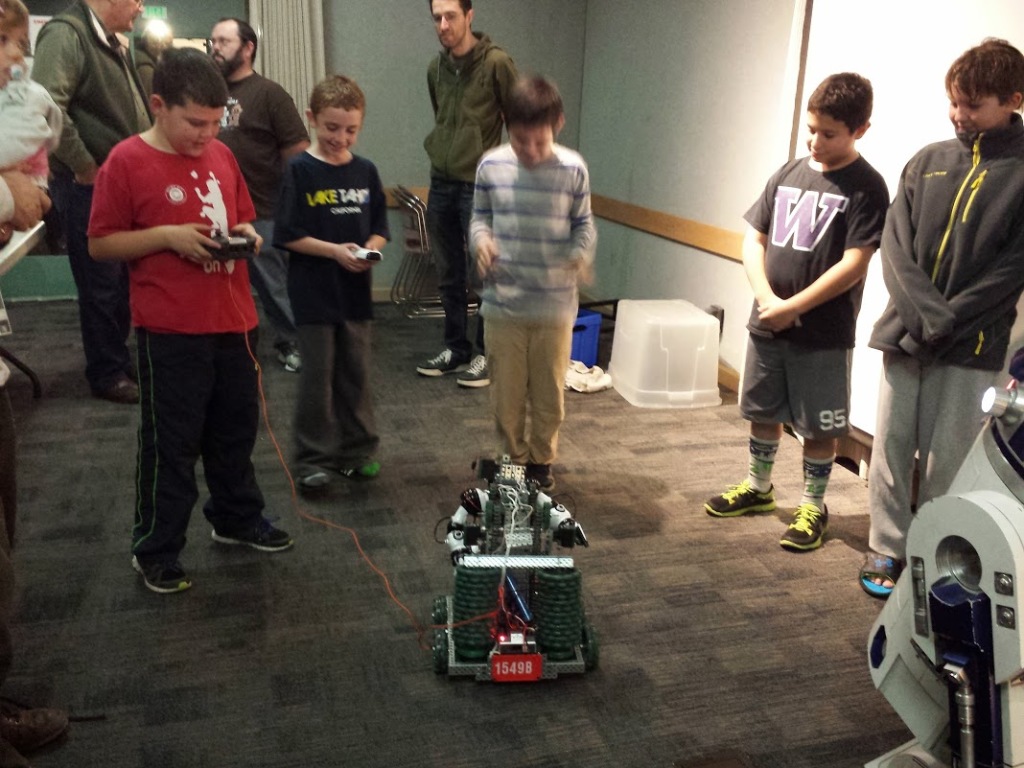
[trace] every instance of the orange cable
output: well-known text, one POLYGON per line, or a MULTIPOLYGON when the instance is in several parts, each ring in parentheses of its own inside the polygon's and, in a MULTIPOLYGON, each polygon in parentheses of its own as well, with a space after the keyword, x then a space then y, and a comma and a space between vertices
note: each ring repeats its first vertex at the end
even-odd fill
MULTIPOLYGON (((280 464, 288 480, 293 510, 298 517, 325 527, 348 533, 362 559, 381 580, 390 598, 407 616, 417 636, 417 643, 421 650, 431 650, 431 646, 423 644, 423 637, 428 630, 462 626, 476 622, 494 618, 497 614, 497 610, 452 624, 423 626, 408 607, 398 598, 387 574, 376 565, 363 549, 357 533, 354 529, 308 513, 301 507, 295 483, 282 450, 270 423, 269 410, 263 385, 263 374, 262 367, 250 345, 248 331, 243 331, 247 351, 254 364, 257 374, 257 383, 264 425, 273 445, 280 464)), ((245 317, 237 302, 229 278, 228 283, 228 292, 233 305, 244 325, 245 317)))

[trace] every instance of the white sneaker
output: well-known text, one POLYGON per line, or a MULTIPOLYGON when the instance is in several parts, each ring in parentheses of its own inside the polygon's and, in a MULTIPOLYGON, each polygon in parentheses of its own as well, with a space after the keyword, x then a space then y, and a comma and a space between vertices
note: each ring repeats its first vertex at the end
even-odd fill
POLYGON ((570 361, 566 374, 566 378, 564 388, 583 393, 588 393, 601 391, 612 387, 612 380, 610 375, 597 366, 587 367, 584 363, 577 361, 570 361))

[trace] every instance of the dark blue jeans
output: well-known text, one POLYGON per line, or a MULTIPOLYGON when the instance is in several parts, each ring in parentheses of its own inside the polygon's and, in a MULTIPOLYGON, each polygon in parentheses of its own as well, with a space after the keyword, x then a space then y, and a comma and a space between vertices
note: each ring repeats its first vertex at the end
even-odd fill
POLYGON ((77 289, 83 349, 86 361, 85 377, 94 393, 104 392, 126 375, 133 375, 133 368, 127 342, 131 327, 127 265, 122 262, 97 262, 89 256, 87 232, 93 193, 93 186, 78 184, 66 169, 56 170, 51 190, 65 233, 70 266, 77 289))
POLYGON ((131 550, 142 564, 175 562, 184 545, 191 512, 199 497, 195 469, 198 458, 202 458, 209 499, 204 506, 204 514, 218 532, 230 535, 254 526, 260 518, 265 503, 257 482, 251 457, 259 426, 258 373, 249 352, 257 346, 257 330, 250 331, 247 346, 245 333, 231 333, 190 335, 158 333, 137 329, 141 402, 136 480, 137 502, 131 550))
MULTIPOLYGON (((440 298, 445 317, 444 330, 444 344, 452 351, 455 358, 467 361, 473 356, 473 344, 468 338, 468 320, 467 309, 471 287, 476 284, 475 270, 467 248, 468 227, 473 208, 474 183, 444 180, 432 177, 427 207, 426 220, 430 245, 438 270, 440 298)), ((481 355, 484 351, 483 317, 477 317, 476 347, 481 355)))
POLYGON ((250 280, 258 295, 266 318, 275 335, 273 342, 275 346, 284 343, 296 344, 296 326, 287 290, 288 258, 287 253, 273 246, 273 229, 274 221, 270 219, 258 219, 252 223, 257 232, 264 240, 260 253, 249 265, 250 280))

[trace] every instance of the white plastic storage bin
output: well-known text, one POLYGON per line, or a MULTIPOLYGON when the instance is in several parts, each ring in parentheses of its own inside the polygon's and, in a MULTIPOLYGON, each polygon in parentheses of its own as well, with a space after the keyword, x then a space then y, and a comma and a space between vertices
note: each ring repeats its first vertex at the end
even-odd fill
POLYGON ((685 300, 620 300, 618 304, 609 370, 615 389, 631 404, 642 407, 691 408, 720 405, 721 401, 718 385, 719 320, 685 300))

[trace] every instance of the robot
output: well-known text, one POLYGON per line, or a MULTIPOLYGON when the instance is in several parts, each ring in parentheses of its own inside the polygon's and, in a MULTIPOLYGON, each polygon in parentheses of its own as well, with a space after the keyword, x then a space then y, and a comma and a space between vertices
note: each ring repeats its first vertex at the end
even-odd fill
POLYGON ((454 594, 435 597, 431 618, 434 626, 433 659, 435 672, 452 676, 473 676, 477 680, 505 683, 529 682, 588 671, 598 666, 598 648, 595 630, 587 623, 582 603, 581 576, 571 557, 554 551, 555 544, 561 549, 590 546, 583 529, 565 507, 538 490, 536 483, 526 479, 524 466, 513 464, 506 455, 500 462, 482 461, 478 472, 489 481, 487 489, 469 488, 462 493, 459 507, 448 522, 445 541, 454 570, 454 594))
POLYGON ((922 504, 908 533, 906 567, 868 637, 867 651, 872 680, 914 734, 914 740, 867 764, 866 768, 979 768, 1024 766, 1024 640, 1018 616, 1024 583, 1024 391, 1012 380, 1005 390, 990 389, 983 398, 982 409, 989 417, 946 495, 922 504))

